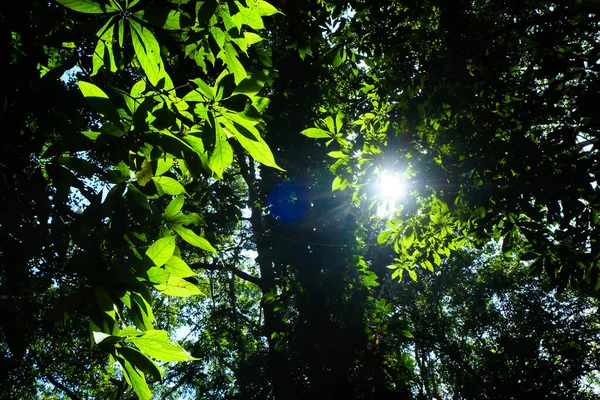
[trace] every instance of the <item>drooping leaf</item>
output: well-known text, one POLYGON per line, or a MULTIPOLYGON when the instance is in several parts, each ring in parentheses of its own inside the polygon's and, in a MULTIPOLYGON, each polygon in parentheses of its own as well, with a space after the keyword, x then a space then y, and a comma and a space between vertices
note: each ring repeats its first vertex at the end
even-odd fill
POLYGON ((132 365, 127 359, 118 358, 123 370, 123 375, 128 383, 132 386, 136 394, 140 400, 151 400, 151 392, 148 386, 145 378, 144 373, 137 368, 132 365))
POLYGON ((111 17, 103 27, 98 32, 97 36, 99 37, 92 59, 93 66, 91 76, 96 75, 102 66, 106 67, 108 71, 113 72, 117 70, 112 44, 114 32, 114 26, 113 21, 114 17, 111 17))
POLYGON ((131 35, 134 50, 139 63, 152 85, 164 89, 172 89, 172 82, 166 73, 160 53, 160 47, 156 39, 151 31, 137 22, 130 19, 131 35))
POLYGON ((93 108, 101 115, 116 124, 120 124, 120 117, 118 112, 105 92, 95 85, 91 83, 79 80, 78 85, 83 95, 93 108))
POLYGON ((183 240, 194 246, 213 253, 217 255, 217 252, 211 244, 205 238, 201 237, 196 234, 191 230, 186 228, 178 224, 171 224, 170 226, 174 231, 180 235, 183 240))
POLYGON ((154 316, 150 305, 143 296, 137 293, 131 293, 132 315, 132 319, 135 324, 139 329, 146 330, 153 329, 154 321, 154 316))
POLYGON ((120 355, 129 362, 136 368, 140 371, 151 376, 157 381, 161 380, 163 376, 163 372, 159 366, 152 360, 137 350, 129 347, 119 347, 116 351, 117 354, 120 355))
POLYGON ((213 150, 209 159, 209 166, 214 173, 221 179, 223 176, 223 172, 233 161, 233 150, 230 144, 228 143, 226 135, 217 123, 215 126, 215 145, 213 150))

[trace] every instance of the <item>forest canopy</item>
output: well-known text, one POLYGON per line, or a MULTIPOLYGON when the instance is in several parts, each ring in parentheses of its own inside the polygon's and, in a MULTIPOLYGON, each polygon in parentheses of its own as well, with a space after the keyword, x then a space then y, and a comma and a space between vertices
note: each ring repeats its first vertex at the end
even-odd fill
POLYGON ((600 128, 600 3, 593 0, 540 1, 478 0, 296 0, 21 0, 0 4, 3 86, 0 108, 0 331, 0 397, 14 399, 152 399, 298 399, 310 396, 327 399, 446 399, 597 398, 600 388, 598 356, 600 279, 600 193, 597 182, 600 128))

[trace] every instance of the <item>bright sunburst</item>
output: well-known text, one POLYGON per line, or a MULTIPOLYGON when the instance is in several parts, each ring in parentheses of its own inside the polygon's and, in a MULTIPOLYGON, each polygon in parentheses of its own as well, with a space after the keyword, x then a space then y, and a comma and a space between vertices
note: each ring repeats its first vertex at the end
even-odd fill
POLYGON ((401 174, 397 173, 393 173, 384 170, 377 179, 377 197, 379 198, 380 202, 378 206, 377 213, 380 218, 387 218, 393 216, 397 209, 397 201, 404 197, 406 194, 407 188, 405 183, 402 178, 401 174))

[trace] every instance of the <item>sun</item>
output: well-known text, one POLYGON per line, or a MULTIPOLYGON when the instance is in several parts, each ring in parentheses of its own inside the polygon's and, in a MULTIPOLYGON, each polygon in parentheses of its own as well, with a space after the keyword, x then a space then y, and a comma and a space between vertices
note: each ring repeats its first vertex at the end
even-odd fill
POLYGON ((379 204, 377 210, 377 215, 381 218, 391 218, 396 212, 398 208, 397 202, 405 196, 406 196, 407 190, 407 186, 400 173, 394 173, 384 170, 381 173, 377 179, 377 191, 376 195, 379 200, 379 204))
POLYGON ((387 171, 383 171, 378 180, 378 188, 379 196, 383 199, 392 200, 396 200, 401 198, 406 195, 406 186, 400 174, 393 174, 387 171))

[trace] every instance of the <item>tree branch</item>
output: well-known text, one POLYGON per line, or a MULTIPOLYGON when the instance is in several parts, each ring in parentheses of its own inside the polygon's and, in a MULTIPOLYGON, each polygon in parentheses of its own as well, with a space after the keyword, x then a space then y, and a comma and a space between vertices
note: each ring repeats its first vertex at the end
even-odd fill
POLYGON ((223 269, 231 271, 234 275, 241 279, 245 280, 254 284, 260 287, 261 286, 259 278, 252 275, 236 268, 232 266, 228 266, 222 261, 220 261, 223 268, 220 268, 218 265, 212 264, 211 265, 207 264, 197 263, 189 265, 192 269, 201 268, 211 270, 213 271, 223 269))
POLYGON ((83 399, 74 392, 64 385, 55 379, 50 375, 45 375, 46 379, 53 385, 57 388, 63 391, 67 396, 73 400, 81 400, 83 399))

